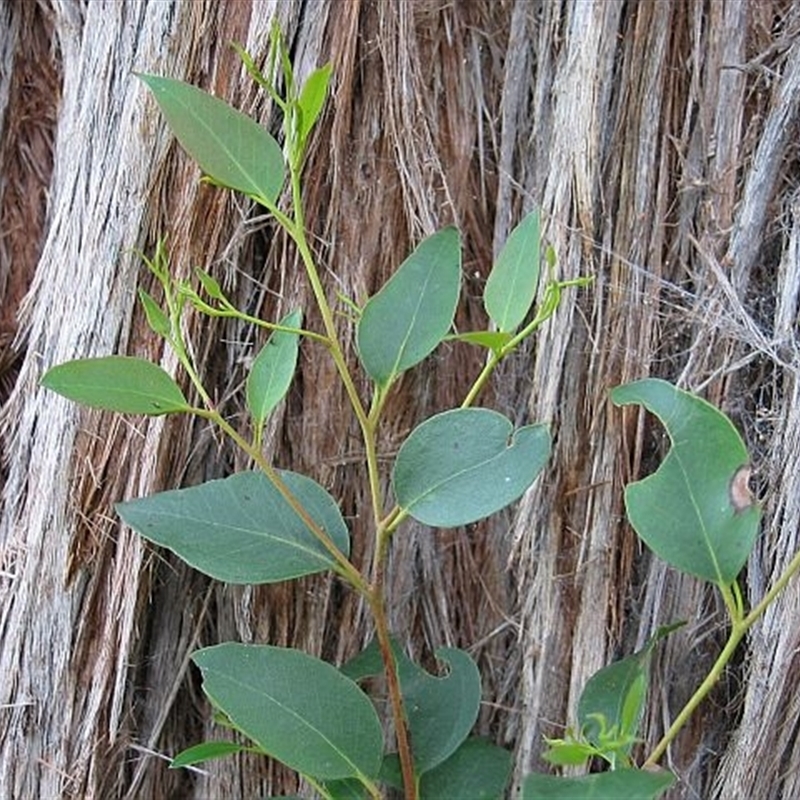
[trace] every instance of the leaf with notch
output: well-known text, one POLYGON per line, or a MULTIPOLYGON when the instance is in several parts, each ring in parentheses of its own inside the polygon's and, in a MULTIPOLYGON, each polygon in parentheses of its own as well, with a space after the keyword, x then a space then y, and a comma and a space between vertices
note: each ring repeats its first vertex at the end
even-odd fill
POLYGON ((752 549, 759 529, 760 509, 756 503, 749 502, 746 480, 748 473, 748 454, 740 436, 729 419, 711 404, 662 380, 647 379, 615 388, 610 395, 616 405, 640 404, 657 416, 665 427, 671 442, 671 449, 656 472, 625 488, 625 503, 629 519, 640 538, 660 557, 676 568, 719 585, 730 585, 742 569, 752 549))

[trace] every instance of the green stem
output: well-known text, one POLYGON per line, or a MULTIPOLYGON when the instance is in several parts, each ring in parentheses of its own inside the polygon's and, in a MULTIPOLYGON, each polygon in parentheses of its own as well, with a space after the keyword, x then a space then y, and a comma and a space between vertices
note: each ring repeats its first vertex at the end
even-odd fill
POLYGON ((742 622, 749 628, 763 614, 766 609, 774 600, 780 592, 784 590, 790 579, 797 573, 800 568, 800 551, 798 551, 791 560, 789 564, 773 586, 762 599, 747 615, 742 622))
POLYGON ((748 630, 742 621, 733 625, 727 642, 705 679, 675 719, 673 723, 641 767, 645 769, 654 767, 664 754, 671 743, 699 705, 705 698, 717 682, 736 649, 748 630))
POLYGON ((718 680, 741 641, 753 625, 786 586, 790 580, 800 568, 800 550, 794 556, 779 578, 763 598, 746 616, 742 617, 743 602, 738 584, 734 584, 733 597, 727 587, 722 587, 727 607, 740 610, 733 618, 732 626, 727 643, 703 682, 687 703, 644 763, 643 768, 655 766, 691 715, 705 698, 718 680))
POLYGON ((361 573, 338 548, 327 532, 316 523, 285 483, 276 469, 267 461, 262 452, 244 438, 214 409, 194 408, 191 413, 213 422, 244 452, 253 460, 310 531, 328 551, 337 563, 335 571, 351 584, 362 596, 367 596, 369 588, 361 573))
POLYGON ((385 672, 395 731, 397 747, 403 781, 405 800, 417 800, 417 784, 406 715, 388 623, 385 607, 384 574, 389 538, 384 532, 379 530, 373 562, 373 582, 368 599, 375 623, 375 628, 385 672))

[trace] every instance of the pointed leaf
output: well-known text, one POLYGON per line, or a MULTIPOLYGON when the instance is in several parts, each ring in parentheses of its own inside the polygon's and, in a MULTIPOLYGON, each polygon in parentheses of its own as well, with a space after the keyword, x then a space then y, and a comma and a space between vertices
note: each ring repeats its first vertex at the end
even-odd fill
POLYGON ((748 455, 740 436, 728 418, 710 404, 661 380, 647 379, 613 389, 611 397, 616 405, 641 404, 657 416, 667 429, 672 447, 658 470, 647 478, 626 487, 625 502, 628 516, 636 532, 655 553, 680 570, 720 585, 730 585, 743 567, 751 551, 759 528, 760 508, 750 500, 746 484, 748 455))
POLYGON ((334 780, 360 776, 375 777, 380 767, 383 745, 380 722, 369 698, 350 680, 329 664, 297 650, 268 646, 258 646, 228 643, 199 650, 191 657, 203 673, 203 689, 215 704, 224 710, 235 724, 264 751, 298 772, 323 780, 334 780))
POLYGON ((399 374, 423 360, 446 336, 452 324, 459 295, 461 256, 458 230, 449 226, 425 239, 403 263, 389 281, 365 305, 357 327, 357 339, 360 358, 368 375, 381 386, 387 386, 399 374))
MULTIPOLYGON (((256 425, 263 425, 269 414, 283 398, 288 390, 295 372, 300 335, 283 331, 274 331, 253 362, 246 384, 247 405, 256 425)), ((289 314, 280 321, 281 326, 297 328, 301 325, 302 312, 298 310, 289 314)))
POLYGON ((305 143, 322 110, 324 103, 332 70, 332 65, 328 64, 311 72, 305 83, 298 99, 298 105, 300 112, 300 121, 299 138, 301 145, 305 143))
POLYGON ((211 275, 200 268, 196 268, 195 272, 203 288, 210 298, 217 300, 224 300, 224 295, 218 281, 211 275))
POLYGON ((471 344, 484 347, 493 351, 497 352, 511 340, 512 334, 500 331, 473 331, 448 336, 445 340, 452 341, 462 341, 471 344))
MULTIPOLYGON (((259 472, 243 472, 222 480, 211 481, 195 487, 166 492, 117 504, 116 508, 124 522, 150 541, 168 548, 193 567, 216 579, 237 584, 273 583, 315 573, 332 568, 336 562, 264 474, 259 472)), ((284 482, 314 521, 324 529, 344 554, 349 552, 349 534, 336 503, 323 488, 307 477, 292 472, 280 472, 284 482)))
POLYGON ((449 411, 431 417, 415 429, 401 447, 394 466, 392 481, 398 503, 414 518, 428 525, 446 527, 468 524, 498 511, 520 497, 536 478, 549 456, 551 438, 545 425, 527 426, 514 431, 512 423, 500 413, 480 408, 467 408, 449 411))
POLYGON ((484 302, 487 313, 500 331, 512 332, 520 325, 532 306, 537 287, 540 269, 540 219, 538 210, 534 210, 525 217, 510 234, 500 253, 487 281, 484 292, 484 302))
POLYGON ((434 769, 424 774, 421 778, 419 796, 420 800, 443 800, 443 798, 458 798, 458 800, 502 800, 511 774, 512 760, 510 752, 483 739, 477 738, 470 738, 462 744, 452 756, 434 769))
POLYGON ((140 288, 138 292, 140 300, 144 308, 148 324, 153 331, 160 336, 166 339, 171 336, 172 328, 170 320, 155 300, 147 292, 140 288))
POLYGON ((625 769, 571 778, 540 774, 527 775, 523 783, 521 800, 611 800, 654 800, 675 782, 673 774, 664 770, 645 771, 625 769))
MULTIPOLYGON (((649 649, 605 666, 594 674, 587 683, 581 695, 578 706, 578 718, 582 733, 591 743, 599 747, 603 744, 600 739, 600 724, 596 714, 605 718, 607 730, 616 727, 620 738, 636 736, 643 709, 648 680, 649 649)), ((630 753, 630 746, 624 752, 630 753)))
POLYGON ((194 765, 199 763, 224 757, 252 749, 244 745, 228 741, 212 741, 198 744, 184 750, 175 757, 170 764, 170 769, 176 769, 194 765))
POLYGON ((221 185, 256 198, 262 198, 274 203, 283 185, 284 175, 284 161, 280 146, 266 130, 252 119, 216 97, 184 82, 152 75, 137 75, 151 90, 168 124, 182 146, 208 176, 221 185))
POLYGON ((40 381, 43 386, 69 399, 82 404, 115 412, 153 416, 191 410, 180 388, 168 374, 158 366, 143 359, 121 356, 110 356, 98 358, 79 359, 56 366, 47 371, 40 381))

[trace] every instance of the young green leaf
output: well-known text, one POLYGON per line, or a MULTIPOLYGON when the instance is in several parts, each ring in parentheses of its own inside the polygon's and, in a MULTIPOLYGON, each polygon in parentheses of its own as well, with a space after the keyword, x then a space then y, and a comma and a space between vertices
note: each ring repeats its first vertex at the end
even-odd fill
POLYGON ((447 334, 452 324, 459 295, 461 262, 459 235, 455 228, 448 227, 425 239, 403 263, 381 290, 367 302, 358 323, 357 340, 360 358, 368 375, 379 385, 387 386, 401 373, 421 361, 434 350, 447 334))
MULTIPOLYGON (((248 408, 257 427, 262 426, 270 413, 284 397, 289 388, 295 371, 298 353, 299 335, 283 331, 274 331, 253 362, 246 384, 246 395, 248 408)), ((302 311, 296 310, 284 317, 279 323, 284 327, 299 328, 302 318, 302 311)))
POLYGON ((307 79, 301 91, 298 99, 299 119, 299 142, 302 149, 321 112, 323 107, 332 71, 332 65, 328 64, 313 71, 307 79))
MULTIPOLYGON (((237 584, 254 584, 278 582, 327 570, 335 566, 336 561, 262 472, 242 472, 222 480, 211 481, 192 488, 169 491, 117 504, 116 509, 123 521, 151 542, 168 548, 193 567, 215 579, 237 584)), ((322 487, 307 477, 292 472, 280 472, 283 480, 314 521, 320 525, 344 554, 349 553, 349 534, 335 501, 322 487)))
POLYGON ((228 741, 212 741, 198 744, 184 750, 173 759, 170 765, 170 769, 176 769, 194 765, 198 763, 223 757, 252 749, 244 745, 228 741))
POLYGON ((119 356, 73 360, 54 367, 47 371, 41 380, 41 385, 69 399, 82 404, 115 412, 153 416, 192 410, 180 388, 164 370, 151 362, 138 358, 119 356))
POLYGON ((237 727, 265 752, 300 773, 321 780, 331 780, 377 776, 380 767, 383 745, 381 725, 371 702, 358 686, 332 666, 300 651, 276 647, 228 643, 199 650, 192 657, 203 674, 203 689, 216 705, 224 710, 237 727))
POLYGON ((152 92, 171 129, 182 146, 214 182, 257 199, 263 198, 274 204, 284 180, 284 161, 280 146, 266 130, 252 119, 221 100, 191 85, 176 80, 140 73, 138 76, 152 92))
POLYGON ((467 408, 448 411, 431 417, 416 428, 399 449, 393 472, 392 481, 398 504, 417 520, 431 526, 446 527, 468 524, 498 511, 520 497, 533 482, 545 464, 550 452, 550 437, 546 425, 527 426, 514 431, 512 423, 500 413, 480 408, 467 408))
POLYGON ((650 771, 630 769, 617 770, 571 778, 540 774, 527 775, 523 783, 521 800, 611 800, 654 800, 675 782, 674 774, 664 770, 650 771))
POLYGON ((509 235, 488 278, 484 292, 484 302, 487 313, 500 332, 512 332, 521 324, 531 307, 536 292, 540 269, 540 219, 538 210, 534 210, 525 217, 509 235))
POLYGON ((218 281, 212 276, 200 268, 196 268, 195 272, 202 287, 210 298, 216 300, 224 300, 224 295, 218 281))
POLYGON ((153 298, 147 292, 140 288, 138 292, 140 300, 143 306, 149 326, 158 335, 166 339, 170 338, 172 331, 172 326, 169 318, 153 298))
POLYGON ((483 347, 498 353, 513 337, 510 333, 499 331, 472 331, 459 334, 450 335, 445 338, 449 341, 460 341, 483 347))
POLYGON ((630 740, 630 745, 624 748, 625 755, 629 754, 638 731, 648 683, 648 672, 650 648, 606 666, 591 677, 584 688, 578 704, 578 718, 582 733, 594 746, 603 747, 598 716, 605 719, 607 729, 616 728, 618 739, 630 740))
POLYGON ((742 569, 750 553, 759 529, 760 509, 751 499, 747 485, 748 455, 740 436, 728 418, 710 404, 661 380, 648 379, 615 388, 610 395, 616 405, 641 404, 659 418, 667 430, 672 447, 656 473, 625 488, 625 503, 629 519, 640 538, 658 555, 674 567, 719 585, 730 585, 742 569))

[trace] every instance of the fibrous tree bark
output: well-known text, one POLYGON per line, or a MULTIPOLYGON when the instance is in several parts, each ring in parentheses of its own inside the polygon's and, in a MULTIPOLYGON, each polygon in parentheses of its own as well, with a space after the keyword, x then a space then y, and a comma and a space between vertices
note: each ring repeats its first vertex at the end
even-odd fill
MULTIPOLYGON (((560 735, 591 672, 642 644, 659 624, 688 620, 656 653, 643 745, 653 745, 714 659, 722 639, 722 610, 710 590, 668 569, 642 549, 623 519, 622 486, 653 468, 665 447, 652 420, 610 407, 609 387, 651 374, 700 392, 730 414, 748 441, 764 506, 764 530, 745 574, 748 598, 757 600, 793 555, 800 526, 800 344, 800 196, 797 182, 800 87, 800 16, 791 2, 614 0, 408 0, 155 1, 0 0, 0 365, 4 482, 0 542, 0 793, 4 797, 240 797, 295 788, 291 774, 256 759, 217 762, 202 773, 168 772, 166 758, 210 733, 209 713, 188 658, 194 647, 227 639, 299 646, 339 662, 357 651, 371 635, 364 609, 327 577, 267 588, 229 588, 208 581, 119 525, 112 502, 227 474, 247 464, 208 428, 189 419, 141 420, 79 410, 36 386, 44 368, 71 358, 120 352, 147 356, 174 372, 176 360, 156 342, 135 302, 137 286, 153 289, 137 255, 166 234, 175 272, 188 277, 196 265, 214 274, 243 308, 273 317, 309 300, 295 253, 271 223, 240 199, 198 182, 199 174, 175 144, 132 71, 159 73, 190 81, 239 106, 278 133, 276 110, 253 86, 228 44, 240 41, 261 63, 273 20, 286 32, 300 77, 327 60, 335 67, 332 93, 305 167, 306 214, 329 291, 360 300, 375 291, 421 237, 450 222, 459 225, 466 246, 460 329, 486 324, 479 297, 492 260, 523 211, 541 206, 561 278, 594 275, 592 288, 571 293, 538 338, 506 364, 483 400, 519 421, 548 420, 556 437, 553 458, 539 481, 512 511, 465 530, 435 531, 411 525, 396 538, 389 577, 393 627, 414 655, 425 659, 439 645, 468 647, 481 665, 486 703, 479 727, 516 752, 517 776, 541 768, 542 735, 560 735)), ((794 581, 751 635, 734 666, 671 750, 667 763, 681 778, 671 798, 800 796, 796 695, 799 581, 794 581)), ((277 465, 309 473, 340 498, 360 557, 371 547, 359 510, 366 504, 357 433, 324 353, 304 343, 296 385, 271 424, 268 448, 277 465)), ((380 440, 386 464, 416 422, 459 401, 481 359, 462 345, 449 345, 400 384, 380 440)), ((243 326, 192 316, 189 331, 216 401, 233 419, 243 419, 240 385, 259 337, 243 326)), ((353 356, 352 330, 343 314, 341 332, 353 356)))

